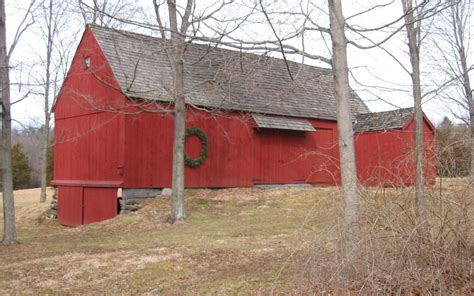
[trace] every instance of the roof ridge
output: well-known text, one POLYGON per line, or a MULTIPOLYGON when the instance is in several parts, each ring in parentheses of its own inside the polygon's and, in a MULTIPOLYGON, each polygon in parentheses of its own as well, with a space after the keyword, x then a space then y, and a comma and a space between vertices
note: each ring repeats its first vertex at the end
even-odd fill
MULTIPOLYGON (((333 70, 290 61, 289 65, 292 73, 299 72, 294 81, 290 79, 283 59, 266 55, 233 50, 211 45, 213 44, 189 43, 185 56, 186 66, 185 86, 187 102, 192 105, 234 111, 252 112, 306 118, 314 118, 336 120, 334 81, 331 74, 333 70)), ((163 51, 164 40, 159 37, 92 24, 88 27, 98 42, 123 92, 127 96, 166 102, 171 102, 168 90, 171 83, 169 62, 163 51)), ((351 91, 351 103, 353 114, 365 112, 369 109, 353 90, 351 91)))
MULTIPOLYGON (((201 43, 189 42, 188 44, 192 46, 203 47, 210 47, 229 52, 233 54, 243 54, 256 57, 255 58, 267 57, 281 62, 285 62, 283 58, 271 56, 254 52, 250 52, 246 50, 240 51, 236 49, 231 48, 219 47, 220 44, 212 45, 208 43, 201 43)), ((125 35, 132 38, 134 37, 129 35, 135 35, 140 36, 157 41, 169 40, 171 39, 164 39, 160 37, 150 35, 126 30, 113 28, 90 23, 86 26, 95 27, 99 29, 111 31, 125 35)), ((308 64, 294 61, 292 60, 285 60, 291 64, 309 67, 328 72, 332 73, 332 69, 308 64)))
POLYGON ((368 112, 360 113, 357 115, 368 115, 366 114, 373 115, 383 113, 399 112, 408 111, 413 111, 414 109, 414 107, 405 107, 407 108, 402 108, 390 110, 378 111, 374 112, 370 111, 368 112))

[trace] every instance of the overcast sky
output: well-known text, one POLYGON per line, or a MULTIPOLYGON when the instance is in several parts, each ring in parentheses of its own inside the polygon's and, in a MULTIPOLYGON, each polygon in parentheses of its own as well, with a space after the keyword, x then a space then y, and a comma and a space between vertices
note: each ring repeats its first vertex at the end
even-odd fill
MULTIPOLYGON (((372 111, 390 110, 399 107, 409 107, 413 105, 413 100, 411 96, 411 79, 399 64, 400 63, 410 68, 405 39, 402 32, 383 45, 393 56, 397 57, 398 62, 380 49, 361 50, 349 45, 349 62, 352 74, 351 85, 372 111)), ((37 31, 24 34, 12 58, 12 81, 26 83, 25 79, 31 81, 31 67, 37 63, 39 55, 44 51, 43 41, 37 31)), ((398 18, 402 12, 401 7, 396 0, 392 5, 357 17, 350 18, 348 22, 353 25, 369 28, 373 28, 387 23, 398 18)), ((28 98, 12 107, 12 113, 13 119, 23 124, 35 123, 39 125, 42 121, 42 102, 39 96, 30 95, 28 98)), ((7 12, 7 32, 9 40, 11 41, 29 0, 22 0, 17 2, 8 1, 7 12)), ((329 57, 330 40, 321 38, 319 33, 306 36, 305 45, 306 50, 329 57)), ((440 100, 430 99, 423 104, 424 111, 434 123, 439 123, 444 116, 450 116, 440 100)), ((344 1, 344 13, 346 17, 354 15, 383 1, 368 1, 344 1)), ((273 34, 268 23, 249 25, 245 38, 253 34, 252 38, 273 39, 273 34)), ((69 19, 71 31, 67 33, 77 45, 83 30, 82 18, 78 17, 69 19)), ((426 85, 425 90, 429 89, 429 79, 434 73, 428 62, 428 55, 422 61, 423 77, 426 85)), ((325 12, 327 4, 323 1, 316 1, 325 9, 318 12, 318 25, 327 26, 327 16, 325 12)), ((151 0, 128 0, 144 11, 151 11, 151 0)), ((281 20, 279 34, 283 35, 291 30, 292 22, 291 18, 281 20)), ((12 101, 16 101, 26 90, 15 84, 12 88, 12 101)), ((397 26, 393 26, 380 33, 372 33, 370 37, 379 40, 397 26)), ((274 3, 280 3, 282 7, 295 5, 296 1, 287 1, 275 0, 274 3)), ((320 64, 305 58, 304 63, 320 64)), ((290 56, 297 61, 302 61, 300 56, 290 56)), ((301 46, 300 41, 294 41, 294 45, 301 46)), ((295 7, 287 7, 288 11, 295 7)), ((201 0, 198 4, 207 2, 201 0)), ((354 39, 358 37, 348 36, 354 39)), ((36 23, 32 28, 37 27, 36 23)))

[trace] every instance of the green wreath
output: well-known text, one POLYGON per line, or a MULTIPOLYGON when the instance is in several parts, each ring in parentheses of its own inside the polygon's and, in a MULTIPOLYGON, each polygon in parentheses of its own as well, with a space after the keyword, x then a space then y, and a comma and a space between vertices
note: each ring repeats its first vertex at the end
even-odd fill
POLYGON ((198 137, 201 143, 202 148, 198 158, 194 159, 189 158, 186 154, 184 154, 184 158, 185 164, 186 165, 190 167, 197 167, 201 165, 205 160, 208 154, 208 141, 207 137, 203 131, 201 129, 193 127, 194 128, 187 128, 185 133, 185 137, 191 136, 194 135, 198 137))

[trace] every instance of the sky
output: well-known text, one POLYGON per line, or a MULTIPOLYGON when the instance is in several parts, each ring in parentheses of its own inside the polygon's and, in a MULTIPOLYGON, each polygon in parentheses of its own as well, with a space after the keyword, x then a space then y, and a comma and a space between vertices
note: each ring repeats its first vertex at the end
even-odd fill
MULTIPOLYGON (((361 50, 353 46, 348 46, 348 56, 351 73, 351 86, 366 103, 372 111, 381 111, 404 107, 409 107, 413 105, 413 100, 411 96, 411 78, 400 65, 410 68, 405 38, 402 33, 385 42, 384 46, 390 54, 378 49, 361 50), (390 56, 396 56, 396 60, 390 56)), ((24 96, 28 88, 26 84, 31 84, 35 81, 35 77, 41 76, 40 57, 45 50, 43 37, 38 33, 39 23, 31 25, 31 30, 25 31, 11 59, 12 72, 12 102, 24 96)), ((403 12, 398 2, 393 0, 393 4, 359 16, 356 14, 376 4, 387 3, 392 1, 354 1, 344 1, 344 12, 349 24, 367 28, 374 28, 397 19, 403 12)), ((32 93, 22 101, 12 106, 12 115, 15 126, 19 127, 30 124, 41 125, 43 108, 41 95, 32 93)), ((19 24, 29 1, 23 0, 15 2, 9 2, 7 9, 7 43, 14 39, 15 29, 19 24)), ((308 33, 305 37, 305 50, 329 57, 330 38, 322 38, 320 33, 308 33)), ((255 23, 245 28, 245 32, 241 32, 243 39, 253 38, 257 40, 264 39, 273 39, 274 35, 268 23, 255 23)), ((424 111, 435 124, 440 122, 444 116, 453 117, 446 109, 442 102, 436 99, 429 99, 423 105, 424 111)), ((70 41, 73 52, 83 30, 83 19, 79 16, 68 20, 68 30, 66 34, 70 41)), ((293 30, 297 22, 289 16, 280 17, 276 16, 274 20, 278 27, 277 31, 280 36, 284 36, 293 30)), ((152 10, 151 0, 127 0, 140 12, 148 12, 152 10)), ((272 0, 272 3, 286 10, 298 9, 297 2, 288 0, 272 0)), ((327 15, 324 8, 313 12, 320 26, 328 26, 327 15)), ((380 32, 371 32, 369 36, 375 40, 381 40, 397 26, 392 26, 380 32)), ((430 65, 422 61, 422 73, 425 82, 429 82, 433 75, 430 65)), ((352 35, 347 37, 361 44, 368 44, 357 36, 352 35)), ((305 63, 326 67, 328 66, 308 59, 304 59, 305 63)), ((293 40, 289 43, 300 48, 302 40, 293 40)), ((233 7, 233 13, 238 14, 245 10, 233 7)), ((301 61, 301 56, 288 56, 292 60, 301 61)), ((322 8, 328 5, 324 2, 316 0, 322 8)), ((430 90, 429 83, 425 83, 424 90, 430 90)), ((202 0, 197 5, 207 2, 202 0)))

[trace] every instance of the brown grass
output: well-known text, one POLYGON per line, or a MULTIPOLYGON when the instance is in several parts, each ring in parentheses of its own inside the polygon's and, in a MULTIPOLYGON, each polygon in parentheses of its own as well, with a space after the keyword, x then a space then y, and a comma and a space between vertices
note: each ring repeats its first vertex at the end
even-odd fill
MULTIPOLYGON (((456 250, 452 233, 445 230, 443 239, 424 241, 423 248, 418 247, 419 240, 400 240, 401 236, 386 236, 396 229, 408 232, 412 189, 365 190, 361 210, 363 232, 357 254, 359 274, 341 282, 338 272, 343 264, 337 255, 341 230, 338 226, 341 206, 338 188, 295 188, 266 190, 256 189, 190 190, 186 192, 187 222, 171 225, 164 223, 169 211, 169 200, 163 198, 146 201, 140 211, 102 222, 75 228, 62 227, 53 221, 36 219, 48 206, 38 203, 39 190, 18 191, 15 195, 18 221, 18 244, 0 247, 0 293, 51 293, 55 294, 92 293, 130 294, 134 293, 171 294, 310 294, 318 293, 404 294, 435 291, 429 289, 434 268, 438 271, 446 266, 452 274, 462 270, 464 278, 437 276, 440 287, 435 293, 468 292, 470 278, 466 279, 466 265, 472 262, 456 250), (441 252, 453 252, 442 261, 438 257, 429 256, 441 252), (433 265, 430 273, 419 272, 418 266, 433 265), (399 246, 407 250, 400 254, 399 246), (402 211, 400 206, 409 208, 402 211)), ((436 199, 437 188, 430 189, 432 209, 443 205, 451 222, 460 221, 452 199, 436 199)), ((463 180, 445 180, 443 196, 462 196, 463 180)), ((456 225, 466 232, 473 233, 464 225, 456 225)), ((441 234, 439 227, 433 227, 433 234, 441 234)), ((434 219, 433 226, 438 225, 443 219, 434 219)), ((465 236, 470 243, 472 236, 465 236)))
MULTIPOLYGON (((268 190, 248 189, 208 190, 189 190, 186 195, 188 222, 171 225, 164 223, 169 210, 169 201, 165 199, 148 200, 140 211, 102 222, 75 228, 64 227, 47 220, 40 221, 36 219, 48 206, 38 203, 38 190, 20 191, 15 195, 17 211, 19 243, 11 246, 0 246, 0 293, 134 293, 207 294, 268 292, 273 285, 276 275, 288 256, 297 237, 306 230, 301 228, 308 210, 318 202, 323 202, 325 207, 333 207, 330 199, 335 198, 336 189, 311 189, 288 189, 268 190)), ((316 223, 307 227, 319 227, 316 223)), ((332 210, 327 210, 329 219, 332 210)))
MULTIPOLYGON (((437 187, 427 188, 426 192, 428 216, 428 233, 424 233, 416 223, 414 193, 412 188, 378 189, 361 189, 360 225, 361 229, 354 248, 350 254, 351 262, 347 261, 340 248, 344 230, 337 219, 325 225, 324 229, 315 233, 315 239, 303 239, 301 244, 293 253, 282 273, 284 277, 292 279, 290 285, 283 285, 275 290, 296 291, 302 294, 318 293, 322 291, 331 294, 357 294, 361 295, 374 294, 409 295, 445 295, 449 294, 462 295, 474 293, 474 186, 465 180, 446 180, 447 186, 440 191, 437 187)), ((316 213, 312 218, 319 219, 316 213)))

